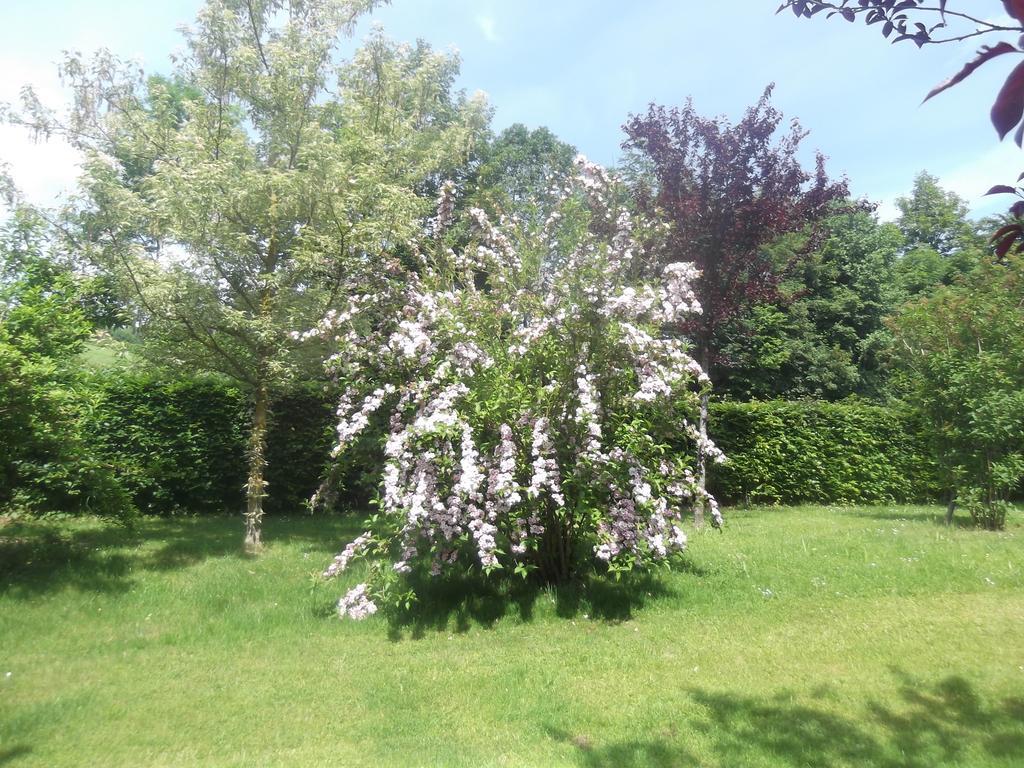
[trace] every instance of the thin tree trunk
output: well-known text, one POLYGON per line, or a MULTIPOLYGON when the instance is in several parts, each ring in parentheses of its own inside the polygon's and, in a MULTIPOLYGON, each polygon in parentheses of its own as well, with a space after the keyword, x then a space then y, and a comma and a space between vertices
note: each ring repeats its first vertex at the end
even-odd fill
MULTIPOLYGON (((699 529, 704 525, 707 508, 707 497, 706 493, 707 479, 707 462, 704 447, 708 431, 709 403, 710 391, 706 388, 700 395, 699 432, 701 443, 698 447, 697 461, 698 467, 697 483, 699 492, 694 509, 694 526, 699 529)), ((710 376, 710 353, 707 345, 702 344, 700 350, 700 363, 704 371, 710 376)))
POLYGON ((247 485, 247 509, 245 517, 245 532, 244 549, 247 554, 257 554, 262 550, 261 530, 263 514, 263 500, 266 495, 265 486, 267 419, 268 415, 269 395, 266 383, 262 381, 257 385, 254 395, 254 409, 249 446, 249 473, 247 485))
POLYGON ((951 489, 949 492, 949 496, 945 518, 945 523, 947 526, 951 526, 953 522, 956 505, 956 495, 955 491, 951 489))
POLYGON ((699 431, 701 443, 698 447, 697 461, 698 465, 698 475, 697 479, 699 492, 694 509, 694 525, 697 529, 704 525, 707 502, 706 497, 707 471, 704 443, 707 437, 707 428, 709 404, 709 393, 706 391, 701 394, 700 403, 699 431))

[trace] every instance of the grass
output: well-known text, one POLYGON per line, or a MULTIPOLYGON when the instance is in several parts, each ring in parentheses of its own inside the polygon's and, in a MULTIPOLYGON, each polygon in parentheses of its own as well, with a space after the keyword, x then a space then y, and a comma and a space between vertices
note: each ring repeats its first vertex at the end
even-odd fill
POLYGON ((10 522, 0 528, 0 766, 615 766, 1020 766, 1024 761, 1024 518, 1016 512, 1003 534, 941 527, 936 507, 803 508, 732 510, 724 536, 710 531, 693 535, 686 569, 619 587, 593 583, 542 591, 453 582, 436 586, 418 610, 392 621, 340 622, 330 611, 344 584, 317 585, 310 577, 356 529, 353 520, 300 518, 268 521, 266 555, 248 560, 239 554, 241 522, 226 518, 147 520, 132 534, 94 520, 10 522))
POLYGON ((128 356, 135 356, 117 348, 107 341, 88 340, 85 344, 79 359, 85 368, 99 370, 113 367, 119 364, 128 356))

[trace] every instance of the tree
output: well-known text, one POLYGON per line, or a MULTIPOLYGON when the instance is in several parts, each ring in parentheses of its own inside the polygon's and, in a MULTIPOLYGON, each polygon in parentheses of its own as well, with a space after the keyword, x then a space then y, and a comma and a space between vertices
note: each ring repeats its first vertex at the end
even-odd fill
POLYGON ((481 148, 478 164, 469 181, 463 207, 479 207, 494 216, 518 216, 536 225, 542 224, 557 200, 559 191, 574 170, 573 161, 577 153, 574 147, 561 141, 547 128, 541 127, 532 131, 522 124, 514 124, 504 130, 496 137, 481 148))
MULTIPOLYGON (((370 577, 340 598, 339 614, 356 619, 411 600, 409 575, 471 569, 539 575, 548 582, 566 581, 588 564, 615 575, 667 562, 687 544, 681 525, 685 508, 704 496, 696 486, 685 452, 669 449, 682 431, 688 441, 700 439, 688 420, 706 378, 680 339, 661 337, 660 328, 697 309, 691 288, 692 264, 666 265, 658 279, 636 285, 631 263, 645 256, 646 225, 627 211, 612 179, 601 168, 580 159, 579 177, 570 181, 543 229, 495 225, 480 208, 471 210, 473 240, 456 251, 448 234, 451 186, 443 190, 432 236, 424 244, 419 279, 400 288, 405 302, 389 323, 368 334, 355 296, 351 312, 327 318, 319 330, 340 343, 338 363, 374 373, 348 389, 339 407, 337 454, 354 445, 380 411, 389 425, 379 513, 369 518, 367 531, 346 546, 324 574, 329 577, 343 571, 355 556, 371 559, 370 577), (487 274, 487 285, 478 288, 476 275, 487 274)), ((717 456, 712 443, 702 449, 717 456)))
POLYGON ((350 33, 357 18, 376 4, 373 0, 210 0, 186 35, 187 51, 169 78, 147 78, 104 52, 88 63, 72 55, 61 66, 75 96, 69 120, 59 122, 30 95, 20 121, 41 132, 62 131, 85 155, 82 203, 64 215, 63 231, 88 257, 122 277, 141 306, 149 352, 185 368, 218 371, 241 383, 252 394, 245 546, 250 553, 260 550, 267 430, 274 390, 321 356, 297 341, 299 334, 356 288, 371 294, 387 272, 403 272, 402 253, 430 204, 421 194, 435 176, 462 162, 487 123, 484 102, 451 93, 458 59, 433 52, 428 45, 398 46, 377 34, 338 71, 333 62, 340 34, 350 33))
POLYGON ((895 224, 880 224, 872 213, 848 201, 837 212, 812 225, 817 232, 818 247, 806 253, 806 233, 788 234, 765 248, 784 272, 775 301, 755 305, 728 325, 722 334, 727 338, 721 353, 729 365, 723 368, 719 388, 737 398, 809 398, 834 400, 853 395, 882 398, 888 390, 888 378, 879 359, 890 344, 884 320, 904 298, 893 274, 904 239, 895 224))
MULTIPOLYGON (((990 35, 1010 33, 1016 37, 1015 42, 1001 41, 993 46, 983 44, 975 57, 958 72, 935 87, 924 97, 926 101, 963 81, 984 64, 1000 57, 1024 55, 1024 0, 1002 0, 1003 9, 1014 21, 1009 25, 951 7, 947 0, 929 4, 928 0, 797 0, 784 0, 777 13, 789 9, 798 17, 809 18, 823 11, 830 17, 837 15, 851 23, 860 19, 869 25, 878 25, 882 35, 893 42, 912 41, 918 46, 953 43, 990 35)), ((1019 147, 1024 143, 1024 61, 1019 61, 1005 80, 990 111, 991 121, 1001 140, 1016 128, 1015 140, 1019 147)), ((1024 224, 1020 220, 1024 215, 1024 187, 998 183, 986 194, 1014 194, 1020 199, 1010 207, 1011 220, 995 231, 991 239, 997 257, 1002 258, 1011 250, 1024 250, 1024 224)), ((988 10, 995 11, 996 2, 992 2, 988 10)), ((1018 185, 1024 178, 1023 172, 1016 180, 1018 185)))
POLYGON ((932 440, 949 494, 948 522, 958 500, 966 505, 976 523, 992 529, 1003 528, 1008 498, 1024 478, 1024 258, 1010 253, 1002 265, 989 258, 959 282, 904 307, 892 323, 903 368, 908 378, 910 399, 928 419, 932 440))
POLYGON ((896 269, 896 278, 909 298, 929 292, 939 285, 951 283, 957 276, 973 269, 987 253, 984 240, 978 233, 978 225, 969 220, 967 203, 954 193, 941 189, 937 178, 926 172, 922 172, 915 178, 911 196, 898 198, 896 204, 900 212, 897 224, 903 235, 905 244, 896 269))
MULTIPOLYGON (((737 124, 699 116, 689 100, 682 109, 651 105, 646 115, 631 116, 624 127, 627 138, 623 145, 635 178, 635 197, 640 211, 660 217, 671 226, 664 260, 693 262, 701 274, 695 286, 703 312, 680 326, 683 333, 694 342, 697 359, 713 380, 722 360, 714 353, 721 329, 753 305, 775 298, 782 273, 763 247, 784 233, 798 231, 826 214, 832 201, 847 198, 846 183, 829 181, 820 154, 813 176, 802 169, 795 155, 805 134, 794 120, 786 134, 773 143, 783 115, 770 104, 771 85, 737 124)), ((701 415, 702 431, 706 430, 706 398, 701 415)), ((702 510, 696 510, 697 520, 702 521, 702 510)))
POLYGON ((897 198, 896 205, 900 212, 897 222, 906 240, 908 249, 928 247, 947 259, 958 251, 980 244, 974 225, 968 220, 968 208, 966 202, 953 192, 942 189, 938 178, 923 170, 915 178, 910 196, 897 198))

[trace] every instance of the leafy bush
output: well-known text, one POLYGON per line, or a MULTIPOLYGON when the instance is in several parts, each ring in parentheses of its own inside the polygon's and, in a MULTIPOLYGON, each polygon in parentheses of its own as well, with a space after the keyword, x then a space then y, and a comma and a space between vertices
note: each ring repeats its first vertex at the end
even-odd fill
POLYGON ((133 511, 128 497, 107 465, 93 454, 82 435, 83 414, 90 409, 90 395, 74 362, 92 328, 80 305, 80 283, 67 268, 54 260, 48 250, 45 224, 30 211, 19 208, 0 230, 0 507, 29 512, 88 512, 127 519, 133 511))
POLYGON ((204 513, 240 509, 245 475, 244 434, 246 415, 243 396, 237 389, 216 380, 189 379, 178 381, 163 381, 146 375, 96 378, 98 402, 90 418, 89 428, 96 450, 118 468, 120 478, 142 512, 164 514, 180 511, 204 513))
POLYGON ((854 402, 829 403, 796 401, 766 401, 745 403, 715 403, 711 409, 711 430, 729 461, 712 469, 710 481, 713 492, 724 500, 777 504, 803 502, 840 503, 922 499, 937 496, 936 472, 917 418, 909 411, 854 402))
MULTIPOLYGON (((305 508, 330 464, 330 453, 333 443, 336 402, 324 392, 320 384, 308 384, 272 394, 270 423, 267 454, 268 465, 266 475, 269 496, 264 500, 264 509, 271 514, 294 513, 305 508)), ((346 465, 348 473, 341 478, 340 490, 344 492, 343 501, 346 508, 364 508, 369 499, 365 487, 358 485, 362 479, 361 465, 354 462, 346 465)))
POLYGON ((354 556, 370 558, 370 576, 339 600, 339 614, 359 620, 383 606, 408 604, 417 574, 470 570, 537 575, 549 582, 562 582, 590 568, 617 575, 670 562, 687 544, 680 524, 694 504, 709 501, 716 522, 719 514, 690 471, 696 444, 715 457, 715 448, 689 421, 709 380, 672 329, 700 308, 690 284, 697 276, 692 264, 670 264, 657 272, 647 269, 654 232, 618 205, 619 189, 603 169, 579 158, 579 175, 564 186, 554 211, 542 225, 507 221, 496 227, 482 210, 470 209, 469 243, 444 234, 455 197, 451 185, 443 188, 433 236, 424 245, 417 276, 395 286, 393 311, 384 324, 369 323, 364 312, 383 303, 380 296, 354 296, 346 311, 330 314, 316 331, 340 345, 331 361, 341 379, 352 383, 339 404, 338 454, 357 439, 377 412, 389 415, 378 513, 367 521, 367 531, 349 544, 324 573, 328 578, 345 569, 354 556), (671 450, 673 440, 689 447, 671 450))
POLYGON ((1001 263, 986 258, 973 272, 929 297, 905 306, 892 324, 899 342, 900 362, 909 387, 909 399, 923 415, 931 445, 941 467, 943 484, 953 499, 962 502, 976 524, 992 529, 1003 528, 1008 500, 1020 491, 1024 477, 1024 255, 1010 255, 1001 263))

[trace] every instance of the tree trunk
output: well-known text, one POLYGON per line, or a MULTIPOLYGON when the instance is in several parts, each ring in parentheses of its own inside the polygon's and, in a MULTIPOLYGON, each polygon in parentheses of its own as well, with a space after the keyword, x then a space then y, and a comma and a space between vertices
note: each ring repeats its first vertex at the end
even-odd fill
POLYGON ((263 511, 263 500, 265 496, 266 443, 269 396, 266 384, 262 381, 257 385, 254 395, 254 410, 249 445, 249 473, 247 485, 247 509, 245 517, 245 532, 244 549, 247 554, 257 554, 262 550, 261 530, 263 511))
MULTIPOLYGON (((698 447, 697 466, 698 497, 694 509, 694 526, 699 529, 704 525, 707 508, 707 496, 706 492, 707 480, 707 459, 704 449, 704 444, 707 438, 708 428, 710 387, 706 387, 700 397, 699 432, 701 443, 698 447)), ((699 362, 705 373, 710 376, 710 351, 708 343, 702 343, 698 345, 699 353, 699 362)))
POLYGON ((699 432, 702 444, 698 448, 698 475, 697 479, 699 492, 694 509, 694 525, 697 529, 704 525, 707 502, 706 497, 707 471, 706 458, 703 446, 707 436, 707 430, 709 403, 709 392, 705 391, 701 394, 700 403, 699 432))
POLYGON ((953 522, 956 505, 956 495, 955 491, 951 489, 949 492, 949 496, 945 518, 945 523, 947 526, 951 526, 953 522))

